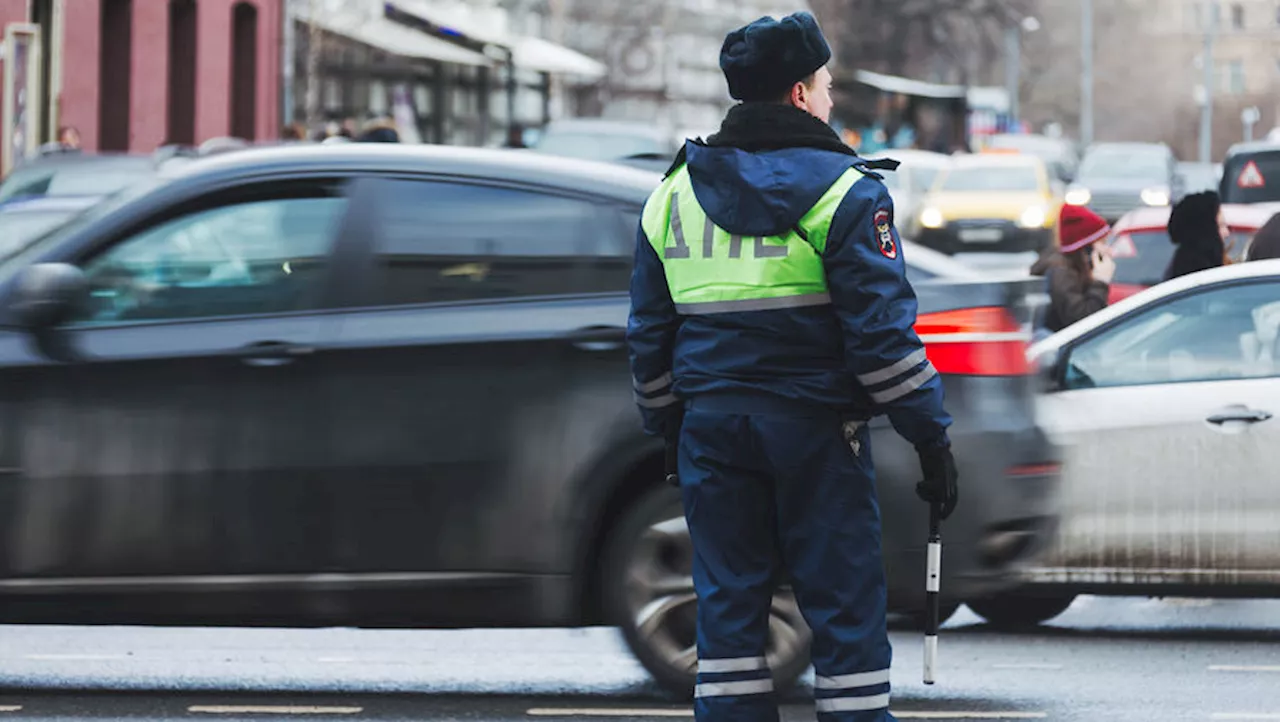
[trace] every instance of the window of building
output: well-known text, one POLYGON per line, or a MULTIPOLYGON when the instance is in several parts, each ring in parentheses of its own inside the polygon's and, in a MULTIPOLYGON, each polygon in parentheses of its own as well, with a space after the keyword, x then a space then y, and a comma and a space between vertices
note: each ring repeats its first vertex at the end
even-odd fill
POLYGON ((611 274, 597 272, 614 265, 625 270, 630 258, 620 252, 623 223, 604 209, 588 201, 523 190, 472 184, 399 180, 389 181, 381 192, 379 264, 381 268, 379 305, 403 305, 603 292, 626 289, 625 280, 610 283, 611 274))
POLYGON ((258 51, 259 20, 257 7, 250 2, 237 2, 233 10, 233 32, 231 66, 231 135, 248 140, 256 139, 258 51))
POLYGON ((1231 6, 1231 21, 1233 30, 1244 30, 1246 24, 1245 7, 1240 3, 1236 3, 1231 6))
POLYGON ((1245 69, 1243 60, 1231 60, 1227 66, 1226 92, 1235 95, 1246 93, 1246 86, 1245 69))
POLYGON ((91 288, 91 300, 78 320, 84 324, 112 324, 142 321, 220 317, 297 311, 316 307, 332 242, 347 201, 339 196, 277 198, 204 209, 155 225, 116 245, 86 264, 85 273, 91 288))

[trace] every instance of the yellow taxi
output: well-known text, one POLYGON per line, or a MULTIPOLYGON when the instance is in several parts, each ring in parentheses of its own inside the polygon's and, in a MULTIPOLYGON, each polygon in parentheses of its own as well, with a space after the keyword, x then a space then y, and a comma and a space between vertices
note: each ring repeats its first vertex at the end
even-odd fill
POLYGON ((1044 162, 1036 156, 1016 154, 981 154, 955 157, 950 165, 939 174, 912 223, 916 242, 948 254, 963 252, 1012 252, 1039 251, 1053 242, 1056 224, 1062 202, 1058 186, 1052 180, 1044 162))

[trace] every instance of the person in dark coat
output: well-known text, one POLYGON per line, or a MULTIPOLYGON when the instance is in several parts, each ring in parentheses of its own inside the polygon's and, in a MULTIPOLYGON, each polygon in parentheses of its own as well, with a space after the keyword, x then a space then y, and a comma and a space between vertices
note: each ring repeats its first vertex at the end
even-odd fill
POLYGON ((1271 218, 1255 235, 1248 249, 1246 261, 1254 261, 1280 258, 1280 212, 1271 218))
POLYGON ((1224 265, 1225 257, 1224 243, 1229 234, 1229 229, 1222 214, 1220 198, 1216 192, 1209 191, 1186 196, 1173 207, 1168 224, 1168 230, 1172 243, 1177 247, 1163 279, 1169 280, 1200 271, 1224 265))
POLYGON ((1104 220, 1085 207, 1066 205, 1062 210, 1059 225, 1059 249, 1042 258, 1030 269, 1033 275, 1047 277, 1050 302, 1040 325, 1049 331, 1055 333, 1108 306, 1109 287, 1117 268, 1105 242, 1111 229, 1104 220))
POLYGON ((400 143, 400 138, 394 121, 384 118, 378 118, 367 123, 356 141, 363 142, 400 143))

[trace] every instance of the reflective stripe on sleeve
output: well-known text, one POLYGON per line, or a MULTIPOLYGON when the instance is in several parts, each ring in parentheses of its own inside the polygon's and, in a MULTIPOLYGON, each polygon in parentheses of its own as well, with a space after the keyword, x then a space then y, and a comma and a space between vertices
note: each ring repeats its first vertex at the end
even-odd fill
POLYGON ((768 666, 766 658, 762 656, 752 657, 713 659, 700 659, 698 663, 698 672, 713 674, 767 670, 768 666))
POLYGON ((926 350, 921 348, 906 357, 890 365, 868 373, 857 376, 858 381, 866 386, 885 382, 914 368, 926 359, 926 350))
POLYGON ((648 398, 636 395, 635 400, 637 404, 644 408, 655 409, 664 408, 679 403, 680 399, 672 394, 668 394, 661 396, 652 398, 648 398))
POLYGON ((816 711, 821 713, 826 712, 867 711, 888 708, 890 700, 890 694, 884 694, 861 697, 845 697, 820 699, 815 701, 816 711))
POLYGON ((871 392, 871 396, 874 401, 881 404, 886 404, 903 397, 922 386, 936 376, 937 372, 933 365, 929 363, 917 373, 900 383, 880 391, 871 392))
POLYGON ((677 313, 684 315, 698 315, 731 312, 743 312, 778 309, 784 309, 828 305, 832 302, 829 293, 818 293, 770 298, 735 300, 676 304, 677 313))
POLYGON ((773 692, 773 679, 760 679, 756 680, 729 682, 702 683, 695 685, 695 698, 762 694, 773 692))
POLYGON ((817 676, 815 680, 815 688, 825 690, 854 689, 884 684, 890 682, 890 670, 885 669, 876 671, 841 675, 831 677, 817 676))
POLYGON ((642 394, 647 394, 662 390, 672 385, 673 381, 673 377, 672 373, 668 372, 648 382, 641 382, 637 379, 633 379, 635 390, 642 394))

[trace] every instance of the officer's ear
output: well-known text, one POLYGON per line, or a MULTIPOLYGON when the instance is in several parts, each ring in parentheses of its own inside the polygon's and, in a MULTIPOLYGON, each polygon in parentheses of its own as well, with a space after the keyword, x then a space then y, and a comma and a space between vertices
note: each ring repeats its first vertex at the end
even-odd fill
POLYGON ((816 80, 816 73, 794 84, 782 100, 784 104, 788 104, 803 110, 808 110, 810 102, 810 97, 815 88, 816 80))

